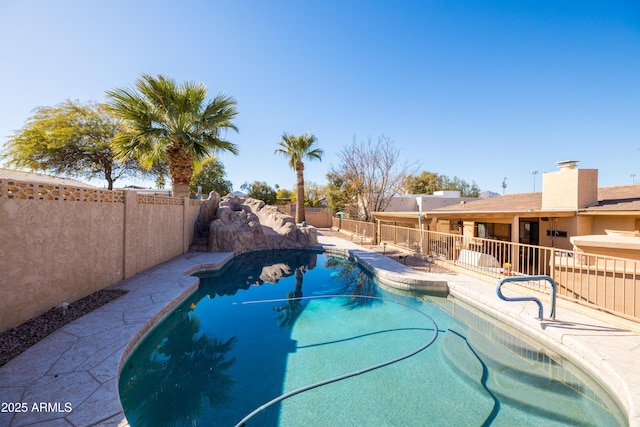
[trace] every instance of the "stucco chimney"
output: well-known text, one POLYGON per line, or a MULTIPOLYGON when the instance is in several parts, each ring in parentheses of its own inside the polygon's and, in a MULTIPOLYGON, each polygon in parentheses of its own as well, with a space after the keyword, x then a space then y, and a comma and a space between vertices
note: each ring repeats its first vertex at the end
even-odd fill
POLYGON ((542 177, 542 210, 578 210, 597 203, 598 169, 578 169, 578 160, 565 160, 567 161, 556 162, 560 170, 554 172, 544 173, 542 177))

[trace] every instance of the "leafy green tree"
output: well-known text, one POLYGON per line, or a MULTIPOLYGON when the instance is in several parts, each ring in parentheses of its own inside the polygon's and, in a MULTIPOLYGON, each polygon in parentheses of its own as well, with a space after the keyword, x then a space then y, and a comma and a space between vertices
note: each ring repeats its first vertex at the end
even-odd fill
POLYGON ((327 198, 327 204, 330 209, 334 211, 345 211, 347 207, 353 205, 355 198, 355 193, 353 192, 351 187, 344 177, 337 173, 330 173, 332 172, 326 174, 326 178, 328 183, 326 188, 327 198))
POLYGON ((255 199, 264 201, 265 204, 270 205, 276 205, 276 191, 270 186, 265 182, 255 181, 252 183, 244 183, 241 187, 242 190, 246 191, 248 196, 255 199))
POLYGON ((296 222, 301 223, 305 221, 304 196, 304 166, 303 159, 314 160, 312 159, 322 160, 323 150, 314 147, 318 139, 313 135, 308 133, 300 136, 284 134, 281 137, 278 143, 281 148, 275 149, 275 154, 281 154, 289 158, 289 166, 296 171, 296 222))
POLYGON ((404 184, 405 191, 409 194, 431 194, 442 189, 442 177, 435 173, 427 171, 423 171, 418 175, 410 175, 406 180, 404 184))
POLYGON ((280 188, 276 188, 276 196, 278 203, 283 204, 288 204, 288 202, 292 200, 293 193, 291 190, 280 188))
POLYGON ((189 184, 193 174, 194 162, 201 161, 219 151, 227 151, 237 155, 238 149, 236 145, 224 139, 226 131, 231 130, 237 131, 237 127, 232 123, 232 119, 237 115, 235 99, 220 93, 212 100, 206 103, 207 87, 203 84, 189 81, 178 84, 174 80, 161 75, 153 76, 144 74, 136 81, 134 89, 114 89, 106 92, 109 104, 114 113, 123 120, 127 126, 127 132, 114 139, 114 146, 118 155, 122 158, 135 158, 146 168, 164 159, 168 165, 174 195, 178 197, 189 196, 189 184))
POLYGON ((437 191, 460 191, 461 197, 479 197, 481 191, 475 182, 469 183, 464 180, 457 177, 450 178, 445 175, 440 175, 436 173, 423 170, 420 174, 407 177, 404 184, 405 191, 409 194, 432 194, 437 191))
POLYGON ((226 173, 223 164, 217 158, 211 157, 197 165, 193 176, 190 183, 190 193, 197 193, 200 186, 200 193, 205 198, 211 191, 215 191, 222 196, 229 194, 232 190, 232 183, 226 179, 226 173))
POLYGON ((448 179, 444 186, 443 190, 456 190, 460 191, 462 197, 479 197, 481 192, 480 188, 479 188, 475 182, 469 183, 457 177, 453 177, 452 179, 448 179))
MULTIPOLYGON (((106 179, 110 191, 117 179, 145 174, 143 170, 134 160, 118 160, 110 144, 113 139, 124 130, 121 121, 111 114, 106 105, 94 103, 83 104, 78 101, 68 100, 53 107, 40 107, 36 108, 24 127, 9 138, 2 156, 9 166, 74 177, 97 178, 106 179)), ((151 173, 162 174, 162 167, 157 165, 151 173)))
POLYGON ((325 192, 325 187, 320 186, 316 183, 311 181, 305 183, 305 206, 315 207, 320 206, 322 202, 326 199, 325 192))

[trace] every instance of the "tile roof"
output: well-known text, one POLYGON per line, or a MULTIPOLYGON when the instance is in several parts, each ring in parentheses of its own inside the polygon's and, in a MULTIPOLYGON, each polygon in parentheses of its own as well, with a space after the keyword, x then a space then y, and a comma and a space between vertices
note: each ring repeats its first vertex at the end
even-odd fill
POLYGON ((88 188, 98 188, 98 187, 87 184, 78 180, 67 178, 61 178, 43 174, 20 171, 2 168, 0 168, 0 180, 10 180, 27 182, 38 183, 44 183, 48 184, 68 186, 88 188))
POLYGON ((598 193, 599 204, 586 208, 585 211, 592 211, 596 212, 600 211, 614 211, 618 212, 623 211, 640 211, 640 184, 635 185, 605 187, 599 188, 598 193))
MULTIPOLYGON (((542 200, 542 192, 534 193, 523 193, 503 195, 491 198, 480 199, 469 202, 439 208, 432 210, 435 212, 496 212, 541 212, 542 200)), ((640 211, 640 184, 634 185, 607 187, 602 187, 598 189, 598 204, 580 210, 581 213, 615 211, 613 212, 630 211, 640 211)))
POLYGON ((434 209, 434 211, 450 212, 501 212, 536 211, 540 211, 542 202, 542 193, 538 192, 536 193, 526 193, 510 194, 476 200, 468 202, 451 205, 440 208, 434 209))

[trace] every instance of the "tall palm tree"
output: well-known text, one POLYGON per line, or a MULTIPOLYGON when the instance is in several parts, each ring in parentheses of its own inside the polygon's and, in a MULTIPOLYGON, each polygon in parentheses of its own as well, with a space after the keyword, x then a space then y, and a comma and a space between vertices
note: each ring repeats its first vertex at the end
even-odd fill
POLYGON ((305 220, 304 197, 304 175, 303 177, 304 166, 303 159, 316 159, 321 160, 323 154, 323 150, 314 147, 318 139, 313 135, 308 133, 298 136, 284 133, 278 143, 281 148, 276 149, 274 154, 283 154, 289 158, 289 166, 296 171, 296 176, 297 180, 296 187, 296 222, 301 223, 305 220))
POLYGON ((144 166, 148 168, 160 161, 167 161, 174 195, 180 197, 189 196, 189 183, 193 173, 194 161, 201 161, 217 151, 227 151, 237 155, 238 150, 236 145, 224 139, 223 131, 238 130, 231 120, 237 115, 235 98, 220 93, 212 100, 206 103, 207 87, 203 84, 189 81, 178 84, 172 79, 160 75, 154 76, 144 74, 136 81, 134 89, 115 89, 106 92, 109 106, 118 117, 122 119, 128 131, 113 139, 114 150, 122 158, 136 158, 144 166))

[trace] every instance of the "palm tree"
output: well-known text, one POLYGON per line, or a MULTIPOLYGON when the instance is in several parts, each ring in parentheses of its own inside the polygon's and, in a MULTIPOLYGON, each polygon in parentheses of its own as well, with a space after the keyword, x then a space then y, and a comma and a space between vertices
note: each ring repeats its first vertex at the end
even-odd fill
POLYGON ((283 154, 289 158, 289 166, 293 168, 296 172, 297 183, 296 184, 296 223, 301 223, 305 220, 304 197, 304 179, 303 174, 304 166, 303 159, 316 159, 321 160, 323 154, 323 150, 313 147, 317 140, 315 136, 308 133, 298 136, 284 133, 278 143, 281 148, 275 150, 275 154, 283 154))
POLYGON ((115 114, 124 121, 127 131, 113 139, 114 150, 122 158, 136 158, 144 166, 148 168, 161 161, 167 162, 172 183, 172 189, 175 196, 184 197, 189 195, 189 185, 193 172, 194 161, 200 161, 219 151, 227 151, 237 155, 238 150, 236 145, 224 139, 221 132, 229 129, 237 131, 236 126, 230 121, 237 115, 235 98, 220 93, 206 104, 207 88, 203 83, 189 82, 177 83, 172 79, 160 75, 154 76, 144 74, 136 81, 134 89, 114 89, 106 92, 109 105, 115 114))

